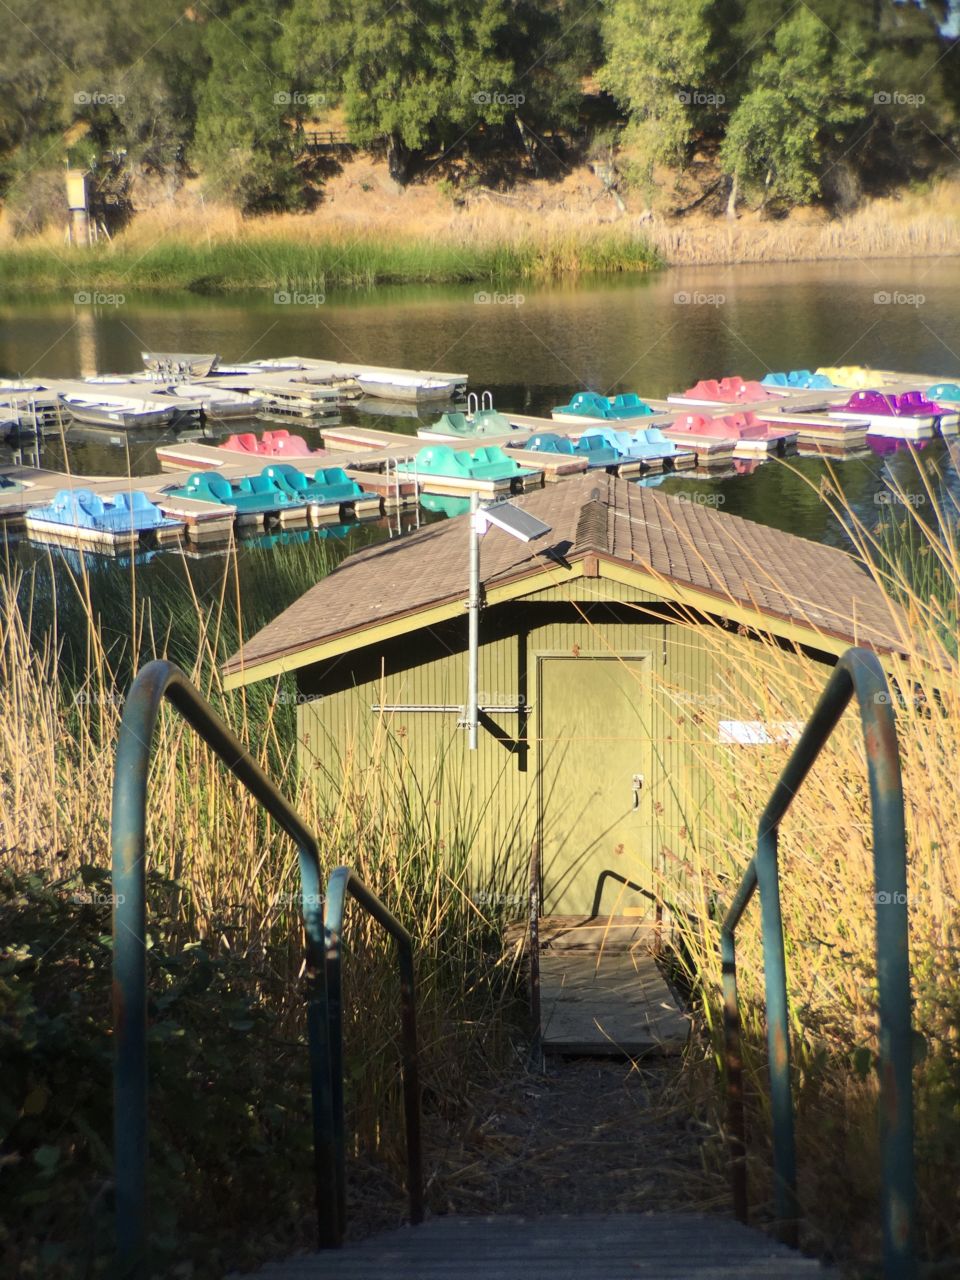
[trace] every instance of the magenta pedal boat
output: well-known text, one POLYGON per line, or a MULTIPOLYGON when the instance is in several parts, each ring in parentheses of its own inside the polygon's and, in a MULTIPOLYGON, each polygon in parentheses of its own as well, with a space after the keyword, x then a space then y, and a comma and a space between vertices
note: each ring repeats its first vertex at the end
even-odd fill
POLYGON ((829 416, 841 419, 865 419, 868 423, 868 434, 906 440, 918 440, 931 439, 937 432, 956 433, 960 415, 956 410, 926 399, 920 391, 910 391, 899 395, 873 390, 854 391, 845 404, 832 406, 828 411, 829 416))

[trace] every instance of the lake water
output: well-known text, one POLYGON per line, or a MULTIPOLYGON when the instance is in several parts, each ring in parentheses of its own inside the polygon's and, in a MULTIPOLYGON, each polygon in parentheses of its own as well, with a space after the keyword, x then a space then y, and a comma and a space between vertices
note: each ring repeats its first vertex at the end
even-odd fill
MULTIPOLYGON (((858 262, 673 270, 646 276, 481 290, 471 287, 408 287, 329 296, 322 305, 276 304, 269 293, 212 298, 127 292, 119 306, 90 307, 66 298, 5 298, 0 305, 0 375, 70 376, 137 370, 142 349, 218 352, 226 362, 291 354, 467 372, 472 390, 491 390, 496 406, 543 416, 582 388, 663 397, 700 379, 732 374, 758 378, 769 370, 857 363, 960 378, 960 259, 858 262)), ((817 494, 824 463, 806 458, 765 464, 751 474, 711 482, 666 478, 662 492, 697 492, 724 510, 839 546, 847 538, 817 494)), ((876 500, 886 477, 896 473, 909 493, 919 492, 914 462, 907 453, 859 458, 833 465, 850 499, 872 524, 882 508, 876 500)), ((76 474, 157 471, 153 440, 131 440, 128 447, 68 437, 68 464, 76 474)), ((343 419, 413 433, 418 422, 350 408, 343 419)), ((942 442, 923 452, 957 493, 957 471, 942 442)), ((349 547, 389 534, 383 522, 345 535, 349 547)), ((46 466, 64 464, 57 444, 46 449, 46 466)), ((294 426, 319 446, 318 432, 294 426)))

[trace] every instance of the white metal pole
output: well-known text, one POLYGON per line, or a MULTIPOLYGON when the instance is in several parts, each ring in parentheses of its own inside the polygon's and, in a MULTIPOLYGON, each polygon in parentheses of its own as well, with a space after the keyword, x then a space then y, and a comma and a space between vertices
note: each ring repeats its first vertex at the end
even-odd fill
POLYGON ((469 739, 469 750, 476 750, 478 745, 478 726, 479 712, 478 708, 480 577, 479 493, 473 491, 470 501, 470 576, 468 610, 469 631, 468 636, 469 661, 468 668, 468 704, 466 717, 469 739))

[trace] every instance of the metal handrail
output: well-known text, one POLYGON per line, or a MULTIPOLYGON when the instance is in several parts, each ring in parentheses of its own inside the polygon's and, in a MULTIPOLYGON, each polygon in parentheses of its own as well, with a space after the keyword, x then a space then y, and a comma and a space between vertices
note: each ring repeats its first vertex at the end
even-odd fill
POLYGON ((147 1072, 147 987, 146 978, 145 831, 148 770, 153 736, 162 701, 169 701, 298 846, 304 923, 307 941, 308 1029, 319 1234, 321 1247, 338 1243, 336 1215, 322 1188, 335 1185, 336 1172, 321 909, 319 845, 313 835, 249 753, 176 665, 159 659, 146 665, 135 678, 124 704, 117 747, 111 822, 113 894, 113 976, 115 1205, 119 1275, 126 1277, 141 1269, 146 1255, 147 1072))
POLYGON ((376 896, 367 888, 350 867, 342 865, 332 872, 327 883, 324 925, 326 936, 326 976, 333 1097, 333 1127, 336 1173, 336 1245, 342 1242, 346 1220, 345 1189, 345 1139, 342 1032, 342 943, 344 914, 348 893, 396 941, 401 987, 401 1054, 407 1146, 407 1173, 411 1224, 421 1224, 424 1214, 423 1176, 413 943, 409 934, 376 896))
POLYGON ((796 1245, 798 1222, 794 1120, 790 1081, 790 1055, 786 971, 778 869, 778 826, 853 695, 857 698, 866 747, 872 818, 877 942, 880 1108, 884 1273, 888 1280, 909 1280, 917 1274, 914 1247, 915 1188, 913 1158, 912 1036, 909 970, 904 801, 893 705, 884 673, 876 654, 852 647, 839 660, 789 760, 759 822, 757 850, 747 869, 721 929, 728 1109, 735 1214, 744 1223, 748 1215, 740 1024, 734 931, 757 888, 760 894, 775 1174, 775 1208, 781 1237, 796 1245))

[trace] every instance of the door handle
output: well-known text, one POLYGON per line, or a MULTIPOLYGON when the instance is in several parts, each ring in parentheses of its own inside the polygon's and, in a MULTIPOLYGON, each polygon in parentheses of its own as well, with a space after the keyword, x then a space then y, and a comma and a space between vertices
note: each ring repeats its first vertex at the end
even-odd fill
POLYGON ((632 783, 633 803, 632 807, 635 811, 640 807, 640 792, 644 784, 644 776, 638 773, 633 775, 632 783))

